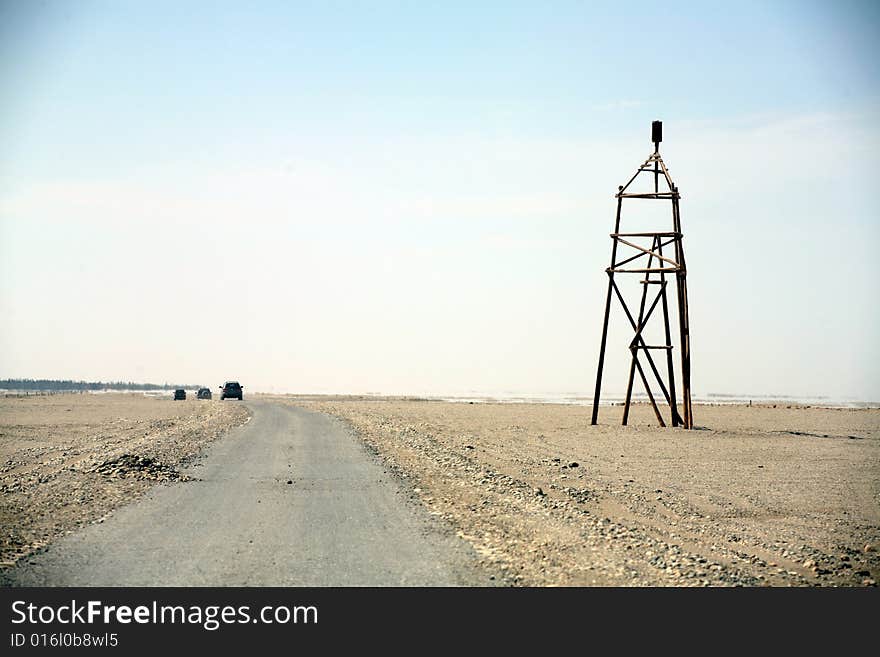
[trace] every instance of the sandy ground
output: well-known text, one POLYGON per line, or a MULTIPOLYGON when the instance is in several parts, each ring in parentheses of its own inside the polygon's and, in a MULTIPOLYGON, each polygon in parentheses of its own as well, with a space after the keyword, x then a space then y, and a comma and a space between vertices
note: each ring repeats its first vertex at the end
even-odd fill
POLYGON ((691 586, 874 586, 880 572, 880 410, 843 410, 796 407, 695 406, 696 431, 659 429, 648 406, 635 407, 630 427, 620 427, 620 407, 603 408, 598 426, 590 427, 589 407, 529 404, 468 404, 427 401, 324 400, 288 398, 286 402, 342 417, 406 480, 423 503, 474 545, 491 571, 506 573, 507 583, 522 585, 691 586))
MULTIPOLYGON (((533 404, 462 404, 430 401, 284 397, 281 401, 339 416, 406 481, 411 494, 477 549, 490 576, 512 585, 700 586, 759 585, 874 586, 880 573, 880 410, 842 410, 801 407, 696 406, 697 431, 659 429, 648 407, 635 407, 630 427, 619 427, 620 407, 603 408, 598 427, 589 426, 589 407, 533 404)), ((112 394, 0 398, 0 558, 4 567, 84 524, 97 521, 160 482, 181 479, 178 468, 199 453, 206 444, 249 417, 241 404, 112 394)))
POLYGON ((169 397, 148 397, 141 394, 64 394, 60 395, 0 398, 0 567, 7 567, 62 535, 90 522, 99 522, 115 508, 133 500, 157 483, 182 479, 177 469, 230 427, 243 423, 248 418, 247 408, 234 402, 198 401, 191 394, 186 401, 174 401, 169 397))

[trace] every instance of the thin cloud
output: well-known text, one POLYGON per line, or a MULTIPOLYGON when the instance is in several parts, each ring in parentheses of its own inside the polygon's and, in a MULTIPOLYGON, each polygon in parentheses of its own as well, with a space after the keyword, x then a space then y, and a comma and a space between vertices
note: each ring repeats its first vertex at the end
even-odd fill
POLYGON ((592 106, 596 111, 620 111, 632 109, 640 107, 644 105, 644 101, 636 100, 622 99, 592 106))

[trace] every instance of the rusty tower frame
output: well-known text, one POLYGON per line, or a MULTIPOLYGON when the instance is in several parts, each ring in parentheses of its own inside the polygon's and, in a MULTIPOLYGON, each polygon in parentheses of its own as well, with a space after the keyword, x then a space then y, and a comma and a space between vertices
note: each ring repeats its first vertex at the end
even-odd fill
POLYGON ((627 425, 635 376, 638 373, 660 425, 667 426, 650 386, 640 355, 649 367, 669 408, 672 427, 682 426, 686 429, 693 429, 690 372, 690 348, 686 267, 683 247, 679 205, 680 193, 659 153, 659 145, 662 140, 662 122, 654 121, 652 125, 653 152, 626 184, 618 188, 616 218, 612 241, 611 265, 606 269, 608 284, 591 422, 594 426, 597 422, 612 295, 619 300, 634 334, 629 346, 631 357, 622 424, 627 425), (671 200, 672 231, 624 233, 620 231, 623 199, 671 200), (679 412, 676 394, 672 336, 667 286, 673 274, 677 293, 683 417, 679 412), (641 295, 637 317, 630 309, 615 280, 615 274, 643 274, 641 295), (666 344, 650 345, 646 343, 643 332, 660 304, 666 344), (653 192, 627 192, 631 185, 643 172, 653 176, 653 192), (665 352, 666 385, 651 351, 665 352), (619 259, 618 247, 637 252, 619 259), (657 293, 648 305, 649 289, 657 285, 657 293), (673 250, 664 255, 663 249, 671 245, 673 250), (645 258, 632 269, 626 266, 645 258), (661 191, 661 180, 667 188, 661 191))

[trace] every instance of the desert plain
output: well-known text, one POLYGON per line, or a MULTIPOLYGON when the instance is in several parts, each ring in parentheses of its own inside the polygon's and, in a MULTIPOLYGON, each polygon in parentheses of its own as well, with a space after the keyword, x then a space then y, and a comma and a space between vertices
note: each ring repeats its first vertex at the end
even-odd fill
POLYGON ((100 523, 114 509, 134 501, 157 483, 181 481, 179 467, 197 457, 205 446, 248 418, 246 407, 191 399, 175 402, 167 395, 159 397, 136 394, 103 394, 61 394, 0 397, 0 568, 7 568, 64 535, 90 523, 100 523))
MULTIPOLYGON (((659 428, 649 406, 635 404, 628 427, 620 426, 621 407, 602 406, 597 426, 591 426, 589 406, 556 404, 466 403, 418 399, 359 397, 260 396, 266 400, 329 414, 345 422, 354 441, 361 442, 404 486, 411 498, 448 531, 471 543, 487 575, 487 584, 528 586, 876 586, 880 572, 880 408, 821 408, 790 405, 694 405, 695 430, 659 428)), ((247 402, 183 401, 134 394, 68 395, 0 398, 0 546, 3 569, 51 545, 52 541, 85 525, 100 522, 117 507, 134 502, 154 485, 192 485, 178 471, 229 429, 248 421, 247 402)))

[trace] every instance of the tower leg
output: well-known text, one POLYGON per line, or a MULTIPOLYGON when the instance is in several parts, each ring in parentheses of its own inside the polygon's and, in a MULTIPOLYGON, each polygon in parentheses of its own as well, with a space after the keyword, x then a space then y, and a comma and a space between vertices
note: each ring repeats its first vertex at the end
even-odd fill
MULTIPOLYGON (((605 352, 613 284, 613 271, 616 261, 617 242, 616 238, 612 240, 612 247, 611 264, 607 273, 609 277, 605 308, 598 366, 591 422, 592 425, 596 425, 598 416, 599 404, 605 352)), ((622 206, 622 199, 618 197, 614 233, 619 232, 622 206)), ((618 187, 619 191, 623 187, 618 187)))
POLYGON ((689 326, 689 324, 685 258, 681 241, 681 228, 679 208, 677 194, 678 188, 673 186, 673 190, 676 194, 673 198, 673 219, 675 232, 679 234, 676 243, 676 260, 679 264, 679 270, 676 274, 681 349, 683 410, 684 416, 684 429, 693 429, 693 417, 691 399, 689 326))
POLYGON ((609 277, 601 341, 593 405, 591 422, 592 426, 597 424, 602 377, 610 310, 613 282, 613 272, 608 272, 609 277))
POLYGON ((631 402, 632 391, 636 366, 636 349, 631 347, 631 365, 626 392, 624 410, 621 425, 626 426, 628 422, 628 418, 631 402))
MULTIPOLYGON (((676 427, 684 423, 679 413, 677 406, 672 349, 666 349, 668 379, 669 383, 669 396, 667 400, 670 406, 672 427, 676 427)), ((666 345, 672 345, 669 317, 668 303, 665 284, 662 287, 662 308, 666 345)), ((661 240, 657 237, 656 248, 658 253, 662 256, 662 247, 661 240)), ((665 274, 660 272, 660 280, 665 282, 665 274)))
POLYGON ((679 274, 678 279, 679 319, 680 319, 682 376, 684 429, 693 429, 693 417, 691 399, 690 364, 689 325, 686 279, 686 274, 679 274))

